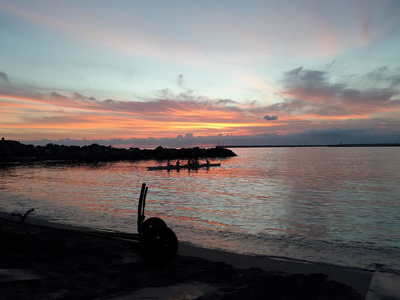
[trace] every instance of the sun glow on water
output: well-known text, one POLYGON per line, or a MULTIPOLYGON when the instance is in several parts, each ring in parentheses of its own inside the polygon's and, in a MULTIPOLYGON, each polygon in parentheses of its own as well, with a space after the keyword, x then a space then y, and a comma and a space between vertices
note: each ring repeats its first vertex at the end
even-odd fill
POLYGON ((49 163, 6 167, 1 169, 2 205, 6 211, 23 211, 35 206, 35 216, 59 222, 103 229, 136 232, 137 204, 141 183, 146 182, 149 188, 145 215, 162 217, 177 233, 180 240, 206 247, 222 249, 236 252, 287 257, 367 268, 373 262, 377 261, 384 265, 397 266, 391 257, 400 249, 397 210, 399 203, 399 152, 393 148, 249 148, 236 150, 238 157, 218 160, 222 167, 194 170, 147 171, 147 166, 165 163, 154 161, 126 162, 70 165, 49 163), (354 261, 347 260, 355 255, 360 256, 354 261))

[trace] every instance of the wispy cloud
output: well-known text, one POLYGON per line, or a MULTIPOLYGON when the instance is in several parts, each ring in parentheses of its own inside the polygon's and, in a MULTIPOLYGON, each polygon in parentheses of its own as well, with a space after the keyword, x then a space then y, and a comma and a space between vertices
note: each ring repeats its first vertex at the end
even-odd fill
MULTIPOLYGON (((256 101, 240 102, 230 99, 211 98, 192 90, 186 90, 181 93, 174 93, 168 89, 161 90, 153 98, 130 100, 101 99, 75 92, 71 93, 57 91, 39 92, 33 88, 21 87, 7 80, 0 82, 0 131, 21 140, 32 140, 31 136, 45 135, 54 139, 67 138, 110 139, 114 138, 129 139, 133 138, 145 140, 150 137, 158 139, 170 139, 188 133, 197 137, 228 136, 232 135, 246 137, 275 134, 291 136, 296 133, 335 128, 343 134, 344 130, 374 128, 385 131, 400 129, 400 100, 397 80, 399 75, 398 70, 382 67, 360 76, 362 82, 368 80, 380 82, 381 88, 355 87, 344 81, 334 81, 328 71, 310 70, 300 67, 288 71, 282 74, 281 101, 269 106, 256 101)), ((353 75, 353 82, 359 82, 353 75)))
POLYGON ((2 81, 6 83, 9 83, 9 80, 7 74, 3 72, 0 72, 0 81, 2 81))
POLYGON ((399 27, 398 14, 400 8, 390 1, 381 2, 365 1, 358 5, 344 1, 338 1, 327 3, 294 1, 286 3, 277 3, 252 2, 245 8, 222 1, 211 6, 171 1, 167 8, 142 2, 133 6, 126 4, 122 10, 112 5, 94 10, 89 6, 82 5, 78 7, 68 2, 47 2, 24 6, 12 2, 0 4, 0 10, 42 26, 47 30, 56 30, 72 39, 78 38, 82 41, 113 48, 125 52, 168 61, 178 61, 184 59, 186 63, 201 64, 216 57, 223 59, 232 55, 241 60, 280 55, 282 53, 296 57, 328 57, 340 54, 349 49, 370 45, 387 37, 399 27), (168 24, 162 23, 166 20, 161 17, 153 18, 156 13, 161 15, 171 13, 174 17, 168 19, 168 24), (151 20, 147 20, 140 12, 150 13, 151 20), (54 11, 63 11, 63 16, 55 15, 54 11), (107 14, 107 22, 103 19, 107 14))
POLYGON ((14 94, 8 85, 4 93, 0 87, 0 102, 6 114, 14 116, 11 122, 1 122, 0 127, 6 130, 13 130, 17 132, 24 128, 36 129, 38 133, 42 130, 54 130, 54 135, 58 134, 66 137, 78 135, 97 136, 116 134, 127 137, 132 136, 138 137, 179 135, 183 132, 191 131, 197 135, 204 134, 235 133, 256 133, 266 126, 255 113, 251 112, 251 106, 239 105, 234 101, 229 99, 213 99, 195 94, 192 90, 175 95, 169 90, 160 91, 158 97, 139 101, 131 100, 98 99, 94 97, 88 97, 79 93, 65 93, 57 92, 39 93, 33 90, 29 91, 25 89, 23 93, 17 88, 14 94))

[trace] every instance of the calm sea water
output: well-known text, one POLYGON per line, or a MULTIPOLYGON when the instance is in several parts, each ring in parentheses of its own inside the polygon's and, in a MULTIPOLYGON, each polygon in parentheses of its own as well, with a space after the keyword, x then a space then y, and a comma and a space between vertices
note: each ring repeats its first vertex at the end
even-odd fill
POLYGON ((8 212, 24 212, 30 208, 35 207, 34 216, 50 221, 125 232, 136 232, 137 204, 142 182, 148 183, 149 188, 146 210, 146 216, 157 216, 163 218, 176 233, 181 241, 205 247, 255 255, 263 255, 331 264, 355 268, 400 273, 400 148, 243 148, 234 149, 237 157, 218 160, 222 167, 189 171, 147 171, 147 167, 166 163, 153 161, 82 164, 45 163, 17 165, 0 168, 0 210, 8 212))

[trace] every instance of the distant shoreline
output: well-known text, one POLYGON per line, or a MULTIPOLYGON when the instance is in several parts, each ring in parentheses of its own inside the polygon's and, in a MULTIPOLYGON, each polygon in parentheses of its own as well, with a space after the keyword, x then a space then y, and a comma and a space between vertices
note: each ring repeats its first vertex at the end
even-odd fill
POLYGON ((400 143, 377 143, 373 144, 339 144, 317 145, 225 145, 222 147, 227 148, 291 148, 302 147, 300 148, 309 147, 400 147, 400 143))
POLYGON ((2 139, 0 142, 0 162, 29 162, 49 160, 89 162, 112 161, 131 160, 129 161, 148 160, 188 159, 195 158, 224 158, 237 156, 234 152, 224 147, 206 148, 201 148, 197 147, 191 148, 183 148, 179 149, 158 147, 153 150, 134 148, 126 149, 94 144, 87 146, 71 146, 59 145, 50 143, 45 146, 26 145, 18 141, 6 140, 2 139))

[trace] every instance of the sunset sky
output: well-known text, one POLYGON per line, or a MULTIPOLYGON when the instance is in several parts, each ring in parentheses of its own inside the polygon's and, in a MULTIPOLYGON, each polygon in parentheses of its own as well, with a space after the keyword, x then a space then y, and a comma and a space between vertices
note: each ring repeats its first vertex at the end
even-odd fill
POLYGON ((351 1, 285 1, 151 1, 58 1, 1 0, 0 5, 0 136, 27 143, 90 144, 94 142, 119 146, 124 145, 136 147, 214 145, 218 143, 228 145, 256 144, 260 145, 398 142, 400 133, 400 1, 351 1))

